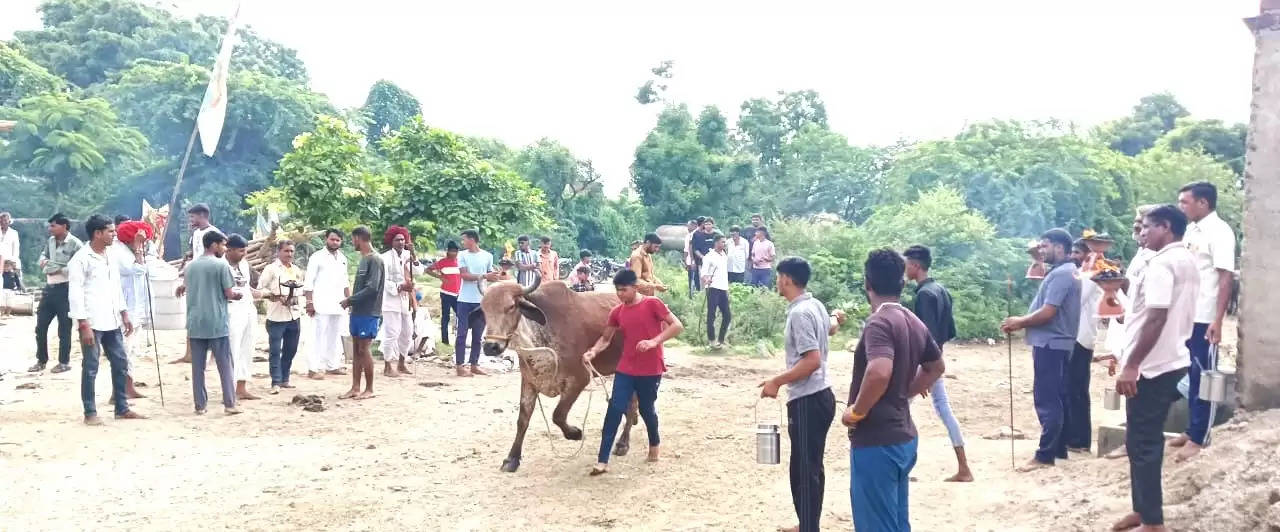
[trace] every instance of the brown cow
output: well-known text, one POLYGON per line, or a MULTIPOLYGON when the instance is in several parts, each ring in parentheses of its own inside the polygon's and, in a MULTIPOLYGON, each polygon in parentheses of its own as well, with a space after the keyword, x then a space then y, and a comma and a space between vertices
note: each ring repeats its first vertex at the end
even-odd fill
MULTIPOLYGON (((497 282, 484 291, 480 309, 484 314, 487 328, 483 346, 485 354, 496 357, 509 347, 518 353, 521 373, 521 391, 516 438, 500 470, 512 473, 519 468, 524 438, 539 393, 550 397, 561 396, 551 417, 568 440, 582 440, 582 429, 568 424, 567 416, 578 396, 591 381, 591 375, 582 360, 582 354, 592 347, 602 336, 610 311, 621 302, 613 292, 573 292, 565 282, 550 282, 543 286, 538 277, 532 286, 525 288, 513 281, 497 282)), ((621 354, 621 335, 616 335, 607 349, 594 359, 595 368, 603 375, 613 374, 621 354)), ((631 427, 638 422, 634 398, 622 434, 613 452, 620 457, 628 452, 631 427)))

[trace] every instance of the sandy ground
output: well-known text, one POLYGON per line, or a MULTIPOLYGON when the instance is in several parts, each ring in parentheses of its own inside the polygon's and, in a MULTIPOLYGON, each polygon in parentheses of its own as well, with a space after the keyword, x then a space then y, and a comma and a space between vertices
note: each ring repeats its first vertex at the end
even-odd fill
MULTIPOLYGON (((400 528, 454 530, 769 530, 794 523, 786 471, 788 443, 784 435, 783 465, 757 465, 754 460, 753 406, 759 381, 783 367, 782 360, 694 355, 679 346, 668 351, 670 370, 659 397, 664 460, 645 464, 643 426, 633 433, 633 455, 614 459, 611 474, 589 479, 605 405, 602 392, 581 396, 570 417, 575 426, 585 421, 586 445, 582 449, 557 435, 549 442, 541 417, 535 410, 520 472, 498 472, 513 438, 519 377, 516 373, 458 380, 442 365, 418 362, 414 376, 393 380, 377 375, 377 398, 358 402, 337 400, 350 381, 293 379, 299 394, 323 394, 329 410, 312 414, 290 404, 291 393, 244 403, 244 415, 223 417, 214 374, 210 372, 210 415, 193 416, 189 365, 161 364, 167 406, 160 405, 153 357, 143 356, 139 378, 150 397, 135 401, 135 409, 152 417, 142 422, 109 419, 107 371, 99 374, 97 397, 107 425, 89 428, 81 423, 79 346, 73 348, 73 371, 57 375, 23 373, 33 361, 33 319, 19 316, 0 327, 0 405, 0 465, 8 485, 0 497, 1 530, 74 530, 109 527, 138 529, 367 530, 400 528), (37 389, 15 389, 32 382, 37 389)), ((941 482, 956 466, 945 432, 927 400, 916 400, 912 411, 922 436, 912 492, 911 513, 915 530, 1101 530, 1128 508, 1127 463, 1079 456, 1051 470, 1022 475, 1011 472, 1009 442, 981 438, 1008 423, 1006 347, 982 344, 947 347, 948 394, 966 435, 969 456, 978 482, 966 485, 941 482)), ((850 530, 848 444, 844 431, 833 427, 828 441, 824 530, 850 530)), ((1014 345, 1015 427, 1034 438, 1040 430, 1032 408, 1030 351, 1014 345)), ((837 398, 846 397, 853 356, 842 350, 830 359, 837 398)), ((1119 422, 1122 413, 1100 408, 1106 370, 1094 369, 1094 424, 1119 422)), ((159 348, 163 362, 182 354, 181 332, 161 332, 159 348)), ((1034 450, 1034 441, 1017 441, 1015 460, 1024 463, 1034 450)), ((263 393, 270 380, 256 377, 250 386, 263 393)), ((252 371, 265 375, 268 364, 258 361, 252 371)), ((302 353, 294 370, 306 370, 302 353)), ((265 349, 265 333, 258 334, 259 349, 265 349)))

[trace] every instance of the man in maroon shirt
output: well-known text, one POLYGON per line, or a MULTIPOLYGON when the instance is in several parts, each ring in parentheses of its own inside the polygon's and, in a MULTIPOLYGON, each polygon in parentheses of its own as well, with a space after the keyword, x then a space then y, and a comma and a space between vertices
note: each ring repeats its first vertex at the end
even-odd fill
POLYGON ((595 356, 608 347, 616 333, 621 332, 623 336, 623 350, 615 372, 612 396, 606 413, 598 462, 589 473, 593 476, 605 473, 617 430, 634 394, 638 401, 638 410, 645 423, 649 439, 648 462, 658 461, 660 443, 655 405, 661 377, 666 370, 663 357, 663 343, 679 335, 684 330, 681 322, 659 298, 641 295, 636 289, 637 277, 635 271, 623 270, 614 277, 614 285, 621 304, 613 308, 602 336, 593 347, 583 354, 584 363, 590 365, 595 356))
POLYGON ((865 263, 864 280, 872 311, 867 319, 855 352, 853 375, 847 409, 842 417, 843 424, 848 427, 851 444, 851 496, 855 530, 894 531, 910 530, 908 514, 909 473, 915 464, 918 436, 910 414, 909 399, 928 390, 944 371, 939 349, 926 326, 899 302, 904 283, 905 261, 895 250, 881 249, 870 252, 865 263))

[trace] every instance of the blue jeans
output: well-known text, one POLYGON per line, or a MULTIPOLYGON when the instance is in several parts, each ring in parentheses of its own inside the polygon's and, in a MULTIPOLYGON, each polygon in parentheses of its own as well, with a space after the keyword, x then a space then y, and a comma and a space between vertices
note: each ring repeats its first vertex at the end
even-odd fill
POLYGON ((483 333, 485 326, 485 319, 479 303, 457 302, 457 335, 455 343, 455 363, 460 366, 464 364, 464 348, 469 330, 471 335, 469 364, 474 365, 478 364, 483 333))
POLYGON ((1189 381, 1189 395, 1188 399, 1189 415, 1187 434, 1191 441, 1201 446, 1205 445, 1208 434, 1210 406, 1210 402, 1199 399, 1199 387, 1202 371, 1215 369, 1210 367, 1209 352, 1211 346, 1205 337, 1209 324, 1205 323, 1195 323, 1191 337, 1186 342, 1191 358, 1191 364, 1188 371, 1189 381))
POLYGON ((1065 381, 1066 367, 1070 351, 1036 347, 1033 350, 1033 364, 1034 372, 1033 395, 1035 408, 1042 430, 1038 448, 1035 454, 1035 460, 1045 464, 1054 464, 1056 459, 1067 459, 1066 442, 1063 433, 1067 400, 1065 381))
POLYGON ((299 343, 300 331, 300 318, 285 322, 265 321, 269 339, 269 370, 273 387, 289 383, 292 362, 296 354, 299 343))
POLYGON ((112 396, 115 402, 114 413, 121 416, 129 410, 125 394, 125 387, 128 364, 121 331, 117 329, 112 331, 93 331, 94 345, 81 344, 83 357, 82 368, 81 396, 85 417, 97 416, 95 401, 95 382, 99 367, 100 352, 105 352, 111 370, 112 396))
POLYGON ((749 273, 750 277, 750 285, 760 287, 769 286, 771 277, 772 270, 767 268, 752 268, 749 273))
POLYGON ((909 474, 916 463, 918 438, 901 444, 851 449, 851 503, 855 529, 864 532, 905 532, 910 530, 909 515, 909 474))
POLYGON ((205 376, 208 354, 211 350, 213 354, 220 379, 224 407, 229 408, 234 407, 236 403, 234 375, 234 363, 231 357, 229 337, 225 336, 211 339, 191 338, 187 339, 191 348, 192 362, 192 381, 195 410, 206 410, 208 398, 205 386, 205 376))
POLYGON ((964 447, 964 442, 960 426, 950 407, 945 387, 943 378, 938 378, 930 389, 930 393, 935 411, 947 429, 950 441, 954 448, 960 448, 964 447))
POLYGON ((633 393, 637 399, 639 414, 644 421, 648 435, 650 447, 658 446, 660 442, 656 409, 656 399, 662 375, 646 376, 633 376, 618 371, 614 377, 612 396, 606 413, 598 459, 599 463, 608 463, 609 458, 619 425, 629 406, 633 393))

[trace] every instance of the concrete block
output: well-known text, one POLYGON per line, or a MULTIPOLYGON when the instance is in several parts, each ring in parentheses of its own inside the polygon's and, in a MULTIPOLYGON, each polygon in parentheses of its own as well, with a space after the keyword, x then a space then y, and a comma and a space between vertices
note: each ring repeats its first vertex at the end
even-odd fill
POLYGON ((1100 425, 1097 430, 1097 456, 1102 457, 1113 450, 1125 445, 1125 427, 1118 425, 1100 425))

